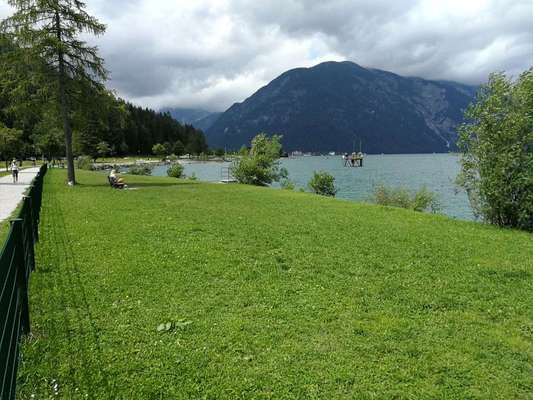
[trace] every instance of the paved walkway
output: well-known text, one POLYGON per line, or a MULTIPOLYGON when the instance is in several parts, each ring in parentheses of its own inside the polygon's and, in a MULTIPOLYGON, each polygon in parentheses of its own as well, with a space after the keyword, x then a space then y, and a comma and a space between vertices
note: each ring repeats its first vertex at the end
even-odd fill
POLYGON ((13 180, 11 175, 0 177, 0 222, 10 217, 13 212, 16 208, 18 204, 22 199, 22 197, 32 180, 39 171, 39 167, 33 167, 19 170, 18 183, 13 184, 13 180))

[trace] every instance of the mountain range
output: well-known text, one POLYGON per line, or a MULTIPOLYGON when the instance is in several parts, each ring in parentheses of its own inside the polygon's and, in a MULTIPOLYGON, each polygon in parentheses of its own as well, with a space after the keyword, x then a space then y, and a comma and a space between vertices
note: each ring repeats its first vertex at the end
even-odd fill
POLYGON ((477 87, 446 81, 435 81, 398 75, 390 72, 363 67, 352 62, 325 62, 310 68, 298 68, 285 72, 241 103, 236 103, 220 115, 206 114, 189 123, 205 131, 210 148, 223 147, 234 149, 250 144, 250 140, 259 132, 284 135, 282 141, 286 151, 296 150, 318 152, 332 151, 351 152, 355 143, 361 143, 363 151, 369 153, 420 153, 456 151, 457 127, 463 120, 463 110, 474 100, 477 87))
POLYGON ((163 108, 159 111, 164 113, 167 112, 175 119, 179 122, 183 124, 193 125, 196 128, 205 131, 215 122, 222 113, 220 112, 212 112, 204 110, 199 109, 179 108, 168 108, 163 108))

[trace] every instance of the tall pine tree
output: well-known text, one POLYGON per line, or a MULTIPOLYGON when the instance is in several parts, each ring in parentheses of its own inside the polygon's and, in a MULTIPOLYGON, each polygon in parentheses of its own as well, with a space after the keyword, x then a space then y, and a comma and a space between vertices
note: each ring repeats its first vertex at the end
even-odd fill
MULTIPOLYGON (((100 86, 105 79, 107 74, 103 64, 103 59, 98 56, 98 49, 79 39, 81 33, 86 32, 96 35, 104 34, 105 26, 85 11, 85 3, 78 0, 8 0, 9 4, 15 8, 15 14, 1 22, 1 30, 11 38, 24 55, 24 60, 43 59, 48 67, 44 70, 35 70, 40 73, 51 75, 45 81, 52 86, 53 99, 60 112, 64 132, 69 184, 75 184, 75 176, 72 145, 72 133, 71 110, 77 94, 84 91, 78 89, 84 85, 93 86, 100 86)), ((29 80, 36 78, 28 75, 23 78, 29 80)))

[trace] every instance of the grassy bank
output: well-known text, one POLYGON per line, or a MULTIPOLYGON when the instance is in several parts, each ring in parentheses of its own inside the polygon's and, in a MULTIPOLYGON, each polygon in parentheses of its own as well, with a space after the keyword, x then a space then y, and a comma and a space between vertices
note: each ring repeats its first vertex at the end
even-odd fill
POLYGON ((104 175, 79 171, 79 187, 65 187, 65 171, 51 170, 46 177, 37 271, 32 275, 31 292, 33 336, 24 343, 19 382, 19 398, 108 399, 305 399, 406 399, 410 398, 483 399, 528 399, 533 394, 533 239, 532 235, 406 211, 318 197, 308 194, 235 185, 206 184, 151 177, 127 177, 136 190, 110 190, 104 175))

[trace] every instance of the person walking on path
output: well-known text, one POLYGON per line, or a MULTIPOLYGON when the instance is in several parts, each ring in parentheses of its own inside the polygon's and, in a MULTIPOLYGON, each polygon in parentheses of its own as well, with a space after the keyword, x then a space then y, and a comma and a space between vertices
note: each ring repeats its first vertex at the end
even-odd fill
POLYGON ((25 168, 23 173, 19 173, 17 185, 12 183, 12 176, 6 176, 0 177, 0 222, 9 219, 12 214, 16 209, 20 201, 22 200, 25 193, 32 181, 39 171, 39 167, 25 168))
POLYGON ((14 158, 11 164, 11 170, 13 179, 13 183, 17 183, 18 181, 19 168, 15 159, 14 158))

